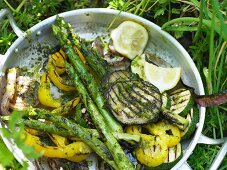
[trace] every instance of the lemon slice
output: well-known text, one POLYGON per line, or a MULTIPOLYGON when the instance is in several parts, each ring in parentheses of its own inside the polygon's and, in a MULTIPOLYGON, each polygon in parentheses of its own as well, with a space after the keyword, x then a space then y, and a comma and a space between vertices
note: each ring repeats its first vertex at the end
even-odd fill
POLYGON ((124 22, 120 24, 117 28, 111 31, 111 38, 113 41, 113 45, 116 51, 119 53, 132 60, 133 59, 138 55, 141 55, 143 52, 145 48, 148 41, 148 33, 146 29, 141 25, 135 22, 131 21, 124 21, 124 22))
POLYGON ((144 72, 146 80, 157 87, 160 91, 161 93, 172 88, 177 84, 180 79, 182 70, 181 67, 167 68, 159 67, 153 64, 146 62, 145 63, 144 68, 144 72))

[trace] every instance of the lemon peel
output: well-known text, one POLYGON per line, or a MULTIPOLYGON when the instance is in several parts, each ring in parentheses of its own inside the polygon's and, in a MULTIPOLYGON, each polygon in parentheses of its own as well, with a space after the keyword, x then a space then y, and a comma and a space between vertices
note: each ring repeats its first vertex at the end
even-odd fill
POLYGON ((126 57, 132 60, 133 59, 137 56, 142 54, 145 48, 149 38, 147 30, 141 25, 135 22, 131 21, 123 21, 118 27, 111 31, 111 38, 113 42, 113 45, 116 51, 126 57))

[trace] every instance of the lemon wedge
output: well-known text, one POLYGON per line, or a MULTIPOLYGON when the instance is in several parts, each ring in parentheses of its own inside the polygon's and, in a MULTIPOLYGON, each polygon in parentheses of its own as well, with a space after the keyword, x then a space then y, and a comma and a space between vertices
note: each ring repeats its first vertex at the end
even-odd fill
POLYGON ((133 59, 138 55, 141 55, 143 52, 145 48, 148 41, 148 33, 146 29, 141 25, 135 22, 131 21, 123 21, 118 27, 111 31, 111 38, 113 42, 113 45, 116 51, 126 57, 132 60, 133 59))
POLYGON ((180 79, 182 70, 181 67, 167 68, 159 67, 151 63, 145 62, 144 69, 145 79, 149 82, 154 85, 159 89, 161 93, 165 91, 173 88, 177 84, 180 79))

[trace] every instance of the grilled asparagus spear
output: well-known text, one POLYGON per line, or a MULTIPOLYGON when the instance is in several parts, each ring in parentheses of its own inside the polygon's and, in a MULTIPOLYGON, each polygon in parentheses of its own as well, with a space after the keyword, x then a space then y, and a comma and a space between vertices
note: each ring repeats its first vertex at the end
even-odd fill
POLYGON ((85 41, 78 36, 75 31, 70 24, 64 21, 64 19, 58 16, 56 18, 56 25, 59 26, 66 35, 67 37, 67 39, 69 39, 73 45, 74 45, 81 51, 85 58, 88 64, 95 72, 100 79, 102 79, 107 72, 110 71, 110 68, 106 61, 101 57, 97 54, 97 52, 93 50, 90 46, 87 45, 85 41))
POLYGON ((113 115, 108 112, 105 107, 105 101, 101 91, 100 87, 95 80, 92 74, 88 71, 83 63, 80 59, 72 44, 68 38, 67 40, 68 35, 67 32, 63 31, 66 29, 63 27, 59 27, 55 25, 52 26, 54 34, 58 40, 65 50, 65 52, 70 61, 73 65, 76 71, 83 83, 87 88, 87 89, 91 95, 92 100, 94 101, 98 108, 111 130, 111 131, 118 132, 123 132, 122 128, 118 122, 114 119, 113 115))
MULTIPOLYGON (((31 108, 29 108, 25 110, 24 109, 25 115, 32 117, 36 116, 35 117, 47 120, 52 122, 57 126, 62 128, 58 130, 60 134, 64 132, 64 130, 61 132, 59 131, 63 129, 67 129, 68 133, 78 137, 85 143, 90 147, 105 161, 115 169, 119 169, 118 168, 117 164, 113 161, 113 158, 109 150, 105 144, 99 139, 96 137, 92 136, 90 132, 85 128, 84 128, 79 125, 74 123, 70 120, 64 117, 55 115, 50 113, 48 113, 48 111, 41 109, 31 108)), ((51 129, 55 131, 53 127, 52 125, 51 129)), ((29 124, 28 120, 27 122, 27 126, 29 124)))
POLYGON ((100 130, 104 136, 105 140, 106 140, 106 144, 110 151, 112 155, 114 160, 118 166, 119 169, 125 169, 129 170, 134 168, 132 164, 127 158, 118 142, 107 125, 104 119, 100 113, 97 107, 89 95, 89 94, 84 85, 79 78, 78 74, 77 74, 72 66, 68 63, 66 63, 66 70, 70 77, 73 81, 75 87, 80 95, 81 99, 95 124, 98 130, 100 130))
MULTIPOLYGON (((68 130, 64 128, 58 126, 53 123, 47 123, 32 119, 22 119, 23 123, 28 127, 34 129, 39 130, 43 132, 55 134, 66 137, 74 137, 78 138, 78 136, 76 136, 68 130)), ((133 144, 139 143, 140 139, 140 136, 138 135, 133 135, 126 133, 120 133, 114 132, 113 134, 116 139, 119 140, 123 140, 129 143, 130 144, 135 145, 133 144)), ((102 138, 102 137, 96 129, 86 129, 90 134, 92 136, 98 138, 102 138)))

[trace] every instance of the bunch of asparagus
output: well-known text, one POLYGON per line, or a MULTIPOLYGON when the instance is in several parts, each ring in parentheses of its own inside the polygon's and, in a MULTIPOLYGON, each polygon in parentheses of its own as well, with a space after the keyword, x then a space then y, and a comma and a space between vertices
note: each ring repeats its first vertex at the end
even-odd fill
MULTIPOLYGON (((115 132, 122 132, 122 128, 120 125, 107 110, 104 105, 104 99, 102 95, 100 86, 96 82, 92 74, 88 71, 83 63, 80 59, 77 52, 74 48, 75 45, 80 51, 86 54, 86 58, 88 62, 94 70, 99 76, 103 76, 106 72, 108 66, 103 60, 99 59, 95 52, 93 52, 84 45, 72 28, 71 25, 64 21, 64 19, 57 16, 56 21, 54 25, 52 25, 53 32, 59 43, 64 50, 70 62, 71 63, 66 63, 66 70, 69 76, 73 81, 74 85, 80 96, 82 101, 84 104, 86 109, 90 115, 95 125, 97 130, 103 135, 104 142, 107 149, 113 159, 113 163, 108 155, 108 160, 104 158, 100 151, 95 150, 97 154, 103 158, 107 162, 115 169, 125 169, 129 170, 134 168, 132 164, 128 159, 125 154, 123 150, 116 139, 113 134, 115 132)), ((88 144, 92 149, 95 149, 94 145, 99 144, 88 139, 84 138, 84 142, 88 144)), ((83 137, 84 134, 80 131, 81 133, 79 137, 83 137)), ((76 129, 72 129, 72 133, 75 133, 76 129)), ((63 120, 58 120, 54 120, 56 123, 63 120)), ((77 127, 75 124, 73 127, 77 127)))
MULTIPOLYGON (((91 129, 85 128, 71 120, 65 117, 54 114, 49 111, 43 109, 30 107, 22 111, 13 111, 12 114, 23 114, 25 118, 20 120, 24 122, 22 123, 27 127, 45 132, 67 137, 69 138, 73 138, 74 137, 79 138, 91 148, 106 162, 115 169, 120 169, 117 162, 114 160, 113 162, 113 157, 108 147, 104 141, 103 143, 103 136, 95 129, 91 129), (47 121, 43 122, 42 122, 37 119, 43 119, 47 121)), ((112 132, 113 136, 118 140, 123 140, 133 145, 134 144, 139 142, 140 140, 140 136, 136 135, 126 134, 127 133, 112 132)), ((17 122, 20 123, 22 122, 17 122)))

